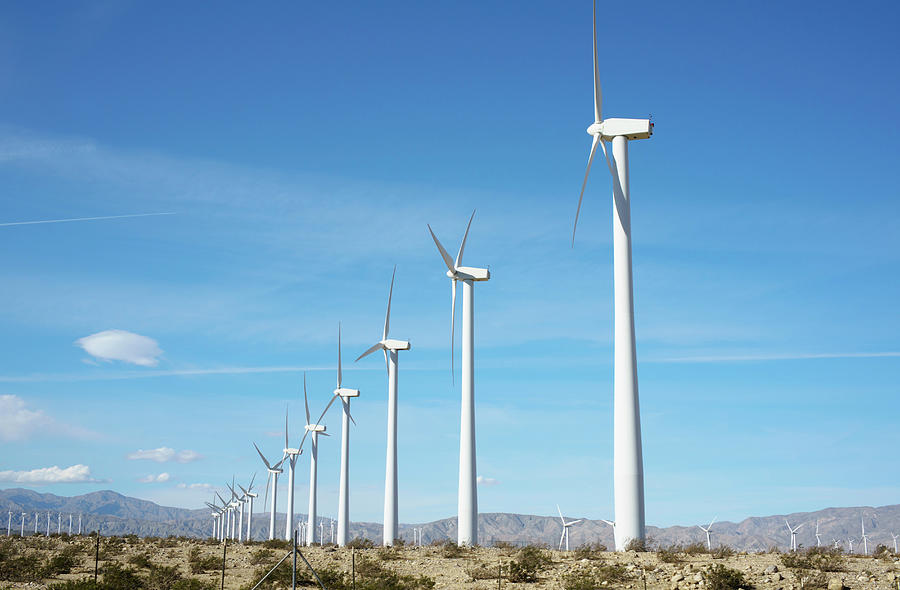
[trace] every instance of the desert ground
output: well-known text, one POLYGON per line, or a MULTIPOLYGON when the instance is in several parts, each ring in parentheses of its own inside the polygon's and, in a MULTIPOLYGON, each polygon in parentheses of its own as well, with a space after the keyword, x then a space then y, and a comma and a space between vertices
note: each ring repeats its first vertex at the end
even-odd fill
MULTIPOLYGON (((370 543, 357 541, 358 547, 340 549, 333 546, 301 547, 298 559, 298 587, 319 587, 302 558, 307 558, 328 590, 358 589, 363 590, 467 589, 552 590, 628 589, 711 590, 745 588, 794 590, 802 588, 900 589, 900 557, 882 546, 877 556, 848 555, 834 551, 807 550, 795 553, 737 553, 723 547, 708 553, 701 545, 676 546, 648 551, 609 552, 600 547, 582 547, 567 553, 538 547, 495 547, 461 548, 449 543, 418 547, 402 546, 390 549, 372 547, 370 543)), ((99 584, 94 585, 96 537, 39 536, 0 538, 0 589, 15 588, 197 590, 221 588, 223 552, 222 543, 181 538, 101 537, 97 564, 99 584)), ((225 551, 224 589, 248 590, 290 550, 289 543, 282 541, 229 545, 225 551)), ((291 588, 291 557, 287 558, 259 589, 291 588)))

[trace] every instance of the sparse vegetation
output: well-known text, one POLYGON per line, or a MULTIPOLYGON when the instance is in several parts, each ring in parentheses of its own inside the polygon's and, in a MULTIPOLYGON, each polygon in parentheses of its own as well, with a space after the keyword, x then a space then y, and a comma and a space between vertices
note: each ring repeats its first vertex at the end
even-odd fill
POLYGON ((602 558, 602 553, 607 551, 607 547, 599 542, 591 544, 590 543, 579 546, 572 553, 573 557, 578 560, 585 559, 594 560, 602 558))
POLYGON ((713 559, 723 559, 734 556, 735 552, 732 548, 726 545, 721 545, 712 551, 712 555, 713 559))
POLYGON ((517 558, 509 564, 509 570, 508 579, 512 582, 519 582, 532 583, 538 580, 539 573, 545 570, 552 562, 550 556, 543 550, 535 546, 530 545, 522 548, 518 553, 517 558))
POLYGON ((472 581, 496 579, 500 576, 500 572, 499 565, 490 565, 482 562, 479 562, 465 569, 466 573, 472 581))
POLYGON ((843 571, 845 567, 843 555, 839 549, 818 547, 820 548, 810 548, 804 551, 799 551, 781 554, 780 558, 783 565, 788 568, 803 570, 816 570, 824 572, 836 572, 843 571))
POLYGON ((659 560, 664 563, 680 563, 684 561, 681 554, 683 553, 683 547, 678 544, 674 544, 667 547, 658 547, 656 553, 659 560))
POLYGON ((357 537, 347 543, 347 547, 358 549, 374 549, 374 543, 371 539, 359 537, 357 537))
POLYGON ((255 565, 274 564, 275 558, 273 551, 263 548, 259 548, 251 553, 250 560, 250 564, 255 565))
POLYGON ((708 590, 727 590, 750 589, 754 587, 750 582, 746 580, 742 572, 735 569, 729 568, 721 564, 714 564, 706 571, 702 575, 708 590))
POLYGON ((450 559, 465 557, 468 553, 468 548, 464 546, 458 546, 455 542, 448 540, 436 543, 440 548, 440 553, 442 557, 450 559))

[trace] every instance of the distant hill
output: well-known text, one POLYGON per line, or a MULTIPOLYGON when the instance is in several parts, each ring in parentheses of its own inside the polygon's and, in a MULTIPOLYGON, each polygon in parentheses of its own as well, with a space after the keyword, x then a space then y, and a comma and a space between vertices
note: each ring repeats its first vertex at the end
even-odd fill
MULTIPOLYGON (((210 536, 212 527, 210 513, 205 509, 193 510, 162 506, 107 490, 69 497, 16 488, 0 491, 0 505, 13 513, 13 530, 18 530, 22 512, 27 513, 25 532, 34 532, 34 513, 39 513, 39 531, 46 531, 46 511, 53 513, 51 531, 55 531, 57 514, 63 512, 63 532, 68 528, 68 514, 75 514, 74 527, 77 531, 78 514, 82 514, 84 531, 89 532, 102 525, 102 533, 113 535, 136 534, 140 536, 210 536)), ((900 533, 900 504, 876 507, 827 508, 821 511, 747 518, 737 523, 724 521, 713 524, 713 545, 728 545, 738 550, 759 551, 775 546, 786 549, 790 537, 784 522, 786 517, 794 527, 802 523, 797 542, 804 546, 815 546, 816 520, 819 524, 820 538, 823 544, 832 545, 832 539, 840 539, 846 550, 848 537, 854 538, 854 548, 859 547, 860 519, 864 518, 870 550, 879 544, 892 545, 891 532, 900 533)), ((556 546, 562 531, 558 517, 499 513, 479 514, 479 537, 483 545, 501 541, 519 544, 544 543, 556 546)), ((570 528, 570 546, 598 542, 613 547, 612 527, 601 521, 587 520, 570 528)), ((663 545, 679 543, 705 542, 705 534, 695 526, 649 527, 647 532, 654 542, 663 545)), ((400 524, 400 536, 411 542, 413 527, 422 528, 424 542, 455 538, 456 518, 449 518, 427 523, 400 524)), ((380 540, 382 532, 381 523, 351 523, 350 535, 380 540)), ((268 515, 257 511, 253 516, 253 538, 265 539, 268 529, 268 515)), ((276 531, 283 536, 285 518, 282 512, 278 517, 276 531)), ((320 519, 325 525, 325 539, 330 540, 330 519, 320 519)), ((573 513, 567 518, 578 518, 573 513)))

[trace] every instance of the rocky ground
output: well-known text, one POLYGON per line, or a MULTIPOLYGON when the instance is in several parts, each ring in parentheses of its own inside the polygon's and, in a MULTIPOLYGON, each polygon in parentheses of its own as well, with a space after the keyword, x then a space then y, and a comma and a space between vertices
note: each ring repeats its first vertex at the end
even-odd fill
MULTIPOLYGON (((900 589, 900 557, 884 551, 878 558, 835 554, 816 556, 769 553, 751 554, 720 551, 718 555, 700 553, 697 546, 660 551, 618 553, 585 549, 563 552, 535 548, 523 549, 515 547, 462 549, 451 544, 421 547, 338 549, 330 546, 301 548, 302 554, 323 577, 329 590, 351 588, 354 566, 358 590, 385 588, 400 590, 435 589, 582 590, 616 588, 639 590, 714 590, 739 587, 766 590, 798 590, 802 588, 900 589)), ((119 585, 106 587, 152 590, 211 590, 221 585, 222 544, 185 539, 105 538, 101 538, 99 568, 101 582, 112 564, 119 564, 119 585)), ((64 581, 94 578, 95 539, 87 537, 36 537, 0 539, 0 589, 23 588, 49 588, 64 581)), ((225 589, 247 590, 290 549, 284 542, 228 546, 225 558, 225 589)), ((260 587, 269 590, 289 587, 290 573, 288 559, 274 582, 260 587)), ((314 583, 300 558, 301 584, 308 588, 314 583)))

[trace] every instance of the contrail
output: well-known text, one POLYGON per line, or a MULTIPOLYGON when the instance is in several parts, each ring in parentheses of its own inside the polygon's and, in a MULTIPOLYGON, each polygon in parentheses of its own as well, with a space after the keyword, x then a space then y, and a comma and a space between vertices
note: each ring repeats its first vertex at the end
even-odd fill
POLYGON ((59 223, 85 221, 102 220, 155 216, 174 215, 176 212, 162 212, 160 213, 150 213, 132 214, 109 216, 75 218, 27 221, 0 223, 0 227, 39 224, 59 223))

